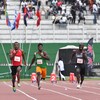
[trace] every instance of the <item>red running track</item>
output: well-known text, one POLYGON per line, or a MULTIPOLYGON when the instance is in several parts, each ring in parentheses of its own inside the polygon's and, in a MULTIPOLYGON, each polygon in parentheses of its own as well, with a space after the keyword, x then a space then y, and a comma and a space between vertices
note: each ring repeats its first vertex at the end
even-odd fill
POLYGON ((38 90, 37 88, 37 84, 35 83, 31 83, 31 81, 21 81, 21 86, 20 88, 16 87, 18 91, 14 92, 12 90, 11 82, 0 82, 0 100, 100 100, 100 81, 84 81, 84 83, 82 87, 83 88, 77 89, 76 87, 76 83, 71 83, 67 81, 58 81, 58 82, 53 84, 49 81, 41 81, 41 90, 38 90))

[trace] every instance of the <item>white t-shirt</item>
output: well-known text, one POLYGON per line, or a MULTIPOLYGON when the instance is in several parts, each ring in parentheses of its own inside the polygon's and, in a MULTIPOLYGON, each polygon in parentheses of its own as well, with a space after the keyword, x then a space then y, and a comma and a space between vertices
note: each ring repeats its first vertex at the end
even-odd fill
POLYGON ((62 60, 59 60, 58 63, 58 65, 60 69, 58 70, 63 71, 64 71, 64 64, 62 60))
POLYGON ((93 13, 97 13, 98 8, 97 8, 96 4, 93 4, 93 13))

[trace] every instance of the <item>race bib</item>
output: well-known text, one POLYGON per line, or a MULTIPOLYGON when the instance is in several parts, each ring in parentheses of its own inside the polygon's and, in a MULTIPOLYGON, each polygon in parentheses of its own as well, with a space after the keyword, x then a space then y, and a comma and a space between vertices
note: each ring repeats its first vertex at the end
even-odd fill
POLYGON ((82 64, 83 63, 83 59, 77 58, 77 62, 78 64, 82 64))
POLYGON ((14 57, 14 61, 20 62, 20 57, 16 56, 14 57))
POLYGON ((43 64, 42 60, 40 59, 38 59, 37 62, 37 64, 43 64))

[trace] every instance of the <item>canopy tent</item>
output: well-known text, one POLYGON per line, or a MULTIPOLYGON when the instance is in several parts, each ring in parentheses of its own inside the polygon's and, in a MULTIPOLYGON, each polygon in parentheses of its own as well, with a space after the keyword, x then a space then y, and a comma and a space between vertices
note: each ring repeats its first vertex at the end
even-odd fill
MULTIPOLYGON (((69 75, 70 71, 74 72, 74 68, 73 65, 71 65, 68 63, 70 59, 71 54, 73 50, 79 49, 79 47, 77 46, 71 45, 67 45, 67 46, 59 48, 59 50, 58 50, 55 58, 54 67, 52 73, 53 73, 57 74, 58 70, 57 67, 57 63, 60 56, 63 60, 65 69, 65 74, 66 76, 69 75)), ((87 47, 84 47, 85 50, 87 50, 87 47)))

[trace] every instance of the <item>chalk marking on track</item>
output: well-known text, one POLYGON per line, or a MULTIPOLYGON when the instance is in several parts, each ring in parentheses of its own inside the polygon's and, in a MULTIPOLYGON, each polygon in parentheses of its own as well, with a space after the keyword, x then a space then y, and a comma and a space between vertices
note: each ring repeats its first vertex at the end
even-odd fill
MULTIPOLYGON (((67 95, 65 94, 54 90, 43 88, 41 88, 41 89, 51 92, 61 95, 71 98, 75 99, 76 100, 83 100, 81 99, 73 96, 67 95)), ((30 86, 35 87, 37 88, 38 87, 32 84, 30 84, 30 86)), ((28 83, 24 82, 23 81, 24 84, 29 85, 28 83)), ((44 82, 43 81, 43 83, 44 83, 44 82)))
MULTIPOLYGON (((71 90, 75 90, 84 92, 89 93, 96 95, 100 95, 99 93, 97 93, 85 90, 77 89, 75 89, 63 86, 57 85, 55 83, 55 87, 56 86, 69 89, 71 90)), ((51 83, 47 83, 45 82, 43 83, 49 84, 51 83)))
MULTIPOLYGON (((29 98, 33 100, 37 100, 38 99, 34 98, 26 93, 18 89, 15 89, 18 91, 23 94, 29 98)), ((13 87, 6 82, 3 82, 4 84, 12 88, 13 87)))

